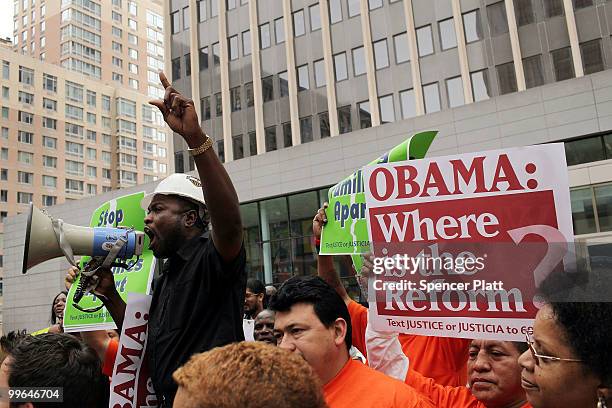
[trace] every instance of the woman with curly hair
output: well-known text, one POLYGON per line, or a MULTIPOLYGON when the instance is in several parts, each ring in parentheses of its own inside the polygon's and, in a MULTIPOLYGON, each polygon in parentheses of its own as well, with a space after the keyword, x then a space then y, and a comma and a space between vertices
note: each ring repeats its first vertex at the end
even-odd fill
POLYGON ((612 405, 612 337, 610 331, 612 327, 612 302, 550 302, 538 312, 534 325, 534 334, 528 339, 530 349, 521 355, 518 362, 522 367, 522 384, 528 400, 534 408, 583 407, 604 408, 612 405))

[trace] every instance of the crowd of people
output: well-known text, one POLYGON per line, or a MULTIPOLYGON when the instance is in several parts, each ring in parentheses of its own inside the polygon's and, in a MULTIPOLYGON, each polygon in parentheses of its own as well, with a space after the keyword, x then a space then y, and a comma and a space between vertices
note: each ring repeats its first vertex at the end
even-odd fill
MULTIPOLYGON (((317 276, 291 277, 277 288, 246 277, 246 260, 237 195, 229 176, 211 148, 212 142, 202 130, 192 101, 175 91, 161 72, 159 77, 166 90, 163 100, 153 101, 172 130, 186 139, 200 178, 179 174, 166 178, 141 204, 146 211, 145 230, 160 267, 152 282, 152 299, 148 322, 147 363, 159 407, 332 408, 391 407, 508 408, 605 407, 612 402, 612 312, 612 302, 571 302, 550 298, 536 316, 533 332, 522 342, 431 337, 375 331, 368 323, 369 308, 351 299, 344 288, 330 256, 317 256, 317 276)), ((101 298, 116 323, 118 331, 97 331, 63 334, 62 321, 67 292, 61 292, 53 299, 50 329, 30 335, 15 331, 0 338, 1 363, 0 372, 1 406, 109 407, 109 385, 117 356, 126 305, 117 291, 111 270, 101 269, 95 294, 101 298), (49 403, 9 401, 7 390, 18 387, 63 387, 63 402, 49 403)), ((326 205, 313 216, 313 234, 317 243, 326 220, 326 205)), ((67 288, 75 281, 79 270, 73 267, 66 275, 67 288)), ((372 261, 366 257, 360 276, 371 274, 372 261)))

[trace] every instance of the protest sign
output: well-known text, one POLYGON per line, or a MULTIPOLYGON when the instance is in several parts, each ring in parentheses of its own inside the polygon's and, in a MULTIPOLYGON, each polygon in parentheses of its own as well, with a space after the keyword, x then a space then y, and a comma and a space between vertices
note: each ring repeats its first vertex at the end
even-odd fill
POLYGON ((118 349, 113 370, 109 408, 120 407, 130 408, 151 407, 157 407, 159 404, 149 375, 148 366, 145 359, 148 331, 148 322, 149 312, 152 296, 135 293, 128 294, 126 310, 118 349))
MULTIPOLYGON (((364 192, 362 168, 358 170, 334 186, 329 189, 328 196, 329 207, 327 211, 328 222, 323 229, 321 237, 320 254, 327 255, 347 255, 362 254, 368 252, 370 246, 365 218, 366 214, 366 205, 364 192)), ((427 152, 438 131, 425 131, 413 135, 402 143, 398 145, 382 156, 374 160, 370 164, 402 161, 423 158, 427 152)))
POLYGON ((422 335, 523 341, 531 326, 539 305, 537 295, 538 287, 551 273, 572 267, 574 259, 570 249, 573 236, 567 171, 563 144, 550 144, 403 162, 371 165, 364 168, 364 181, 366 185, 367 223, 375 257, 374 272, 370 278, 370 299, 374 328, 422 335))
MULTIPOLYGON (((140 202, 144 196, 144 192, 139 192, 110 200, 96 209, 93 214, 90 223, 90 227, 132 227, 141 232, 144 228, 145 211, 140 207, 140 202)), ((122 298, 126 300, 128 293, 148 293, 155 265, 155 259, 152 253, 148 248, 149 238, 145 235, 142 255, 137 260, 137 256, 127 261, 127 265, 135 262, 132 268, 128 270, 117 266, 112 268, 117 289, 122 298)), ((74 307, 73 302, 75 292, 80 278, 79 277, 69 290, 64 317, 64 331, 69 332, 87 331, 105 329, 112 329, 116 327, 109 313, 105 307, 93 313, 83 312, 74 307)), ((101 300, 91 293, 84 296, 79 303, 79 307, 88 309, 96 307, 102 304, 101 300)), ((87 256, 81 259, 80 266, 81 270, 91 257, 87 256)))

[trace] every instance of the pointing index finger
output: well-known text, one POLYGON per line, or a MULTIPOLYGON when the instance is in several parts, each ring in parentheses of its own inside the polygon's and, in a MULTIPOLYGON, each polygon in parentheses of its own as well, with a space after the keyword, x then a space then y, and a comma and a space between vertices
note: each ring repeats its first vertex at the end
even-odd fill
POLYGON ((171 86, 171 85, 163 71, 160 71, 159 73, 159 77, 160 81, 164 88, 165 89, 166 89, 171 86))

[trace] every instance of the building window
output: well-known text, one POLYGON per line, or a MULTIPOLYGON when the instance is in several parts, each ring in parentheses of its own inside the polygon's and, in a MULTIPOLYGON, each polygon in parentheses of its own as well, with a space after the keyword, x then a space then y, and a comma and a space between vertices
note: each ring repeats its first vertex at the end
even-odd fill
POLYGON ((325 68, 324 60, 319 60, 314 62, 314 66, 315 84, 316 87, 322 87, 326 85, 325 68))
POLYGON ((379 103, 381 123, 382 124, 393 122, 395 121, 395 116, 393 99, 393 95, 392 94, 388 95, 379 97, 379 103))
POLYGON ((26 184, 32 184, 34 176, 33 173, 28 172, 18 171, 18 177, 17 179, 19 183, 26 184))
POLYGON ((237 111, 241 109, 240 86, 236 86, 238 87, 231 88, 230 91, 231 110, 233 112, 237 111))
POLYGON ((347 0, 348 12, 348 14, 349 18, 359 15, 360 15, 360 0, 347 0))
POLYGON ((57 177, 47 175, 43 175, 42 178, 42 183, 44 187, 52 188, 56 188, 57 186, 57 177))
POLYGON ((371 113, 369 101, 358 102, 357 105, 358 113, 359 117, 360 129, 368 128, 372 126, 371 117, 371 113))
POLYGON ((310 21, 311 31, 316 31, 320 29, 321 29, 321 23, 320 10, 318 2, 317 3, 310 6, 309 7, 310 21))
POLYGON ((564 14, 563 1, 564 0, 543 0, 544 4, 545 13, 548 18, 556 16, 560 16, 564 14))
POLYGON ((211 116, 210 97, 208 96, 201 99, 201 114, 202 120, 208 120, 212 117, 211 116))
POLYGON ((445 50, 457 47, 457 42, 454 22, 453 18, 449 18, 438 23, 442 50, 445 50))
POLYGON ((355 77, 366 73, 365 55, 363 46, 352 49, 353 68, 355 77))
POLYGON ((330 137, 331 134, 330 131, 329 119, 328 112, 323 112, 318 115, 319 120, 319 124, 320 136, 322 138, 330 137))
POLYGON ((560 81, 568 79, 573 78, 575 75, 570 47, 566 47, 552 51, 551 52, 555 77, 555 81, 560 81))
POLYGON ((30 124, 30 125, 33 124, 33 119, 34 115, 32 113, 21 111, 19 111, 18 114, 18 120, 23 123, 30 124))
POLYGON ((508 32, 508 25, 504 1, 502 1, 497 3, 487 6, 487 12, 489 27, 492 36, 496 36, 508 32))
POLYGON ((260 39, 260 43, 261 49, 265 49, 270 47, 271 46, 270 35, 270 27, 269 23, 265 23, 265 24, 260 25, 259 30, 260 39))
POLYGON ((228 42, 229 48, 229 57, 230 61, 238 59, 239 55, 238 37, 239 36, 235 35, 230 37, 228 42))
POLYGON ((257 155, 257 143, 256 132, 250 132, 248 133, 249 147, 249 155, 252 156, 257 155))
POLYGON ((342 21, 342 15, 341 0, 329 0, 329 8, 330 20, 331 24, 334 24, 338 22, 342 21))
POLYGON ((181 68, 180 67, 181 63, 180 62, 180 57, 171 60, 172 72, 172 79, 175 80, 180 79, 181 68))
POLYGON ((535 16, 533 11, 533 7, 532 0, 514 0, 514 4, 515 14, 518 26, 522 26, 536 22, 535 21, 535 16))
POLYGON ((191 75, 191 66, 190 57, 190 53, 187 53, 189 54, 184 55, 184 60, 186 75, 187 77, 191 75))
POLYGON ((265 128, 265 138, 266 152, 277 150, 276 131, 276 130, 275 126, 270 126, 272 127, 265 128))
POLYGON ((274 100, 273 83, 273 77, 271 76, 267 76, 269 77, 262 78, 262 91, 263 101, 264 103, 270 101, 274 100))
POLYGON ((10 63, 7 61, 2 60, 2 78, 8 80, 10 76, 10 63))
POLYGON ((247 109, 249 107, 253 107, 254 105, 254 96, 253 83, 249 82, 244 85, 245 90, 246 102, 247 109))
POLYGON ((283 16, 279 18, 274 20, 275 34, 275 38, 276 44, 284 43, 285 39, 284 22, 283 16))
POLYGON ((19 68, 19 82, 28 85, 33 85, 34 79, 34 70, 21 66, 19 68))
POLYGON ((418 49, 418 53, 420 57, 430 55, 434 53, 434 49, 432 35, 431 25, 426 25, 428 26, 421 27, 416 30, 418 49))
POLYGON ((297 68, 298 84, 298 92, 301 91, 306 90, 310 88, 309 81, 309 75, 308 64, 300 66, 297 68))
POLYGON ((446 84, 447 92, 449 103, 449 107, 453 108, 454 107, 460 106, 465 104, 463 85, 462 79, 459 75, 458 77, 450 78, 446 80, 446 84))
POLYGON ((250 55, 252 51, 251 50, 251 40, 250 31, 248 30, 243 32, 242 33, 242 41, 243 55, 246 56, 250 55))
POLYGON ((340 134, 348 133, 352 131, 351 114, 351 105, 338 108, 338 116, 339 130, 340 134))
POLYGON ((33 201, 33 195, 32 193, 22 192, 17 192, 17 202, 20 204, 28 204, 33 201))
POLYGON ((241 135, 237 135, 239 136, 235 136, 232 138, 233 150, 234 160, 237 160, 243 158, 244 156, 243 136, 241 135))
POLYGON ((286 122, 282 124, 283 134, 284 146, 285 148, 290 147, 293 145, 292 134, 291 122, 286 122))
POLYGON ((410 48, 408 40, 407 33, 406 32, 395 35, 393 38, 394 42, 394 49, 395 53, 396 63, 399 64, 406 62, 410 60, 410 48))
POLYGON ((580 44, 580 49, 582 57, 582 61, 584 69, 584 74, 589 74, 597 72, 604 70, 604 65, 602 52, 601 45, 601 39, 596 39, 580 44))
POLYGON ((540 54, 534 56, 523 59, 523 65, 526 84, 526 88, 531 88, 536 86, 540 86, 544 84, 544 77, 542 63, 540 54))
POLYGON ((593 0, 572 0, 574 9, 578 9, 591 6, 593 5, 593 0))
POLYGON ((300 123, 301 143, 307 143, 313 141, 312 124, 312 119, 309 115, 309 117, 301 118, 300 123))
POLYGON ((213 64, 216 66, 220 64, 220 44, 217 42, 212 45, 213 60, 213 64))
POLYGON ((486 69, 481 71, 471 72, 472 92, 475 103, 476 102, 489 99, 491 95, 489 85, 488 77, 486 69))
POLYGON ((508 63, 499 65, 496 67, 499 87, 499 91, 501 95, 517 91, 517 87, 515 71, 514 63, 512 61, 508 63))
MULTIPOLYGON (((34 101, 34 94, 22 91, 18 91, 18 98, 19 102, 25 104, 32 105, 34 101)), ((7 90, 7 98, 8 96, 8 88, 6 88, 7 90)))
POLYGON ((183 23, 183 28, 184 30, 188 30, 190 27, 190 18, 189 7, 186 7, 182 9, 183 23))
POLYGON ((346 61, 346 56, 345 52, 344 52, 334 55, 334 63, 336 82, 339 82, 348 78, 347 66, 346 61))
POLYGON ((440 99, 438 83, 431 83, 433 84, 424 85, 423 90, 425 106, 425 112, 428 113, 437 112, 441 110, 441 106, 440 99))
POLYGON ((222 115, 223 110, 222 109, 222 94, 220 93, 216 93, 215 96, 216 113, 216 117, 221 117, 222 115))
POLYGON ((280 90, 279 90, 281 98, 289 95, 288 80, 288 76, 287 71, 283 71, 278 74, 279 80, 280 90))
POLYGON ((387 41, 388 40, 384 39, 373 43, 374 52, 375 66, 376 70, 382 69, 388 67, 389 65, 388 50, 387 45, 387 41))
POLYGON ((414 90, 409 88, 408 90, 400 91, 399 95, 400 95, 401 108, 402 112, 402 118, 405 119, 411 118, 416 116, 416 108, 414 90))
POLYGON ((208 68, 208 47, 201 47, 199 51, 199 61, 200 71, 204 70, 208 68))
POLYGON ((294 36, 297 37, 304 35, 306 31, 305 26, 304 15, 304 11, 303 9, 293 13, 293 20, 294 36))
POLYGON ((43 89, 52 92, 57 92, 57 77, 51 75, 46 73, 43 73, 43 89))
POLYGON ((483 38, 482 33, 482 29, 479 10, 478 9, 462 14, 463 19, 464 31, 466 42, 467 43, 478 41, 483 38))
POLYGON ((180 19, 179 12, 177 11, 175 12, 170 14, 171 19, 171 32, 172 34, 176 34, 180 32, 180 19))

